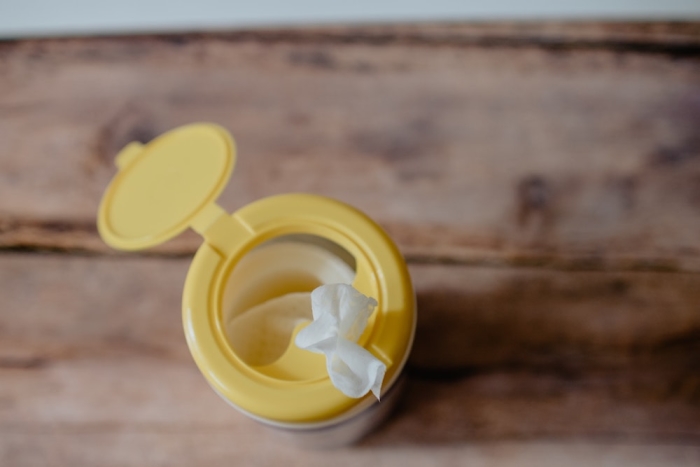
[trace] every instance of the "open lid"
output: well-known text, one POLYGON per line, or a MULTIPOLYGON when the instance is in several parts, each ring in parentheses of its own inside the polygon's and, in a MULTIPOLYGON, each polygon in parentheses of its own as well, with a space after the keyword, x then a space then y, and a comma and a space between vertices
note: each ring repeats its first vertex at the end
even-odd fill
POLYGON ((111 182, 102 199, 98 215, 98 230, 105 242, 115 248, 125 250, 137 250, 155 246, 174 237, 186 229, 197 215, 214 202, 225 186, 232 172, 236 154, 233 140, 225 129, 213 124, 199 123, 180 127, 163 134, 144 146, 139 143, 131 143, 120 152, 115 161, 120 170, 111 182))

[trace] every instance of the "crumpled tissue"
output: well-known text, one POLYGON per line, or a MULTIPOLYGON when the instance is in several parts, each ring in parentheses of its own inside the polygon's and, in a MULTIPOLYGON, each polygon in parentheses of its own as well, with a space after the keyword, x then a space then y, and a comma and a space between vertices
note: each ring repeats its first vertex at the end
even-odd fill
POLYGON ((386 370, 386 365, 357 343, 365 328, 369 318, 377 305, 376 300, 361 293, 348 284, 327 284, 316 288, 311 294, 313 321, 296 335, 295 344, 300 348, 325 355, 327 368, 331 380, 335 387, 348 397, 357 398, 363 397, 371 390, 377 399, 380 399, 381 387, 386 370))

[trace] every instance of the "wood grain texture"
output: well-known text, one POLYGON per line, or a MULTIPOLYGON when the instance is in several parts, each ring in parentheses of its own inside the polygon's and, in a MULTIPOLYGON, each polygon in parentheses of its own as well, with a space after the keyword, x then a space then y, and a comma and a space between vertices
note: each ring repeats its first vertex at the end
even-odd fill
POLYGON ((244 31, 226 33, 11 41, 0 42, 0 330, 0 466, 89 465, 344 465, 695 466, 700 463, 700 308, 700 26, 696 23, 506 23, 498 24, 439 24, 244 31), (359 446, 329 453, 302 450, 226 406, 207 385, 190 358, 181 327, 180 300, 187 267, 200 239, 191 231, 141 256, 113 254, 99 239, 93 222, 101 194, 114 173, 113 155, 131 140, 146 141, 175 126, 197 120, 215 121, 232 130, 239 147, 238 167, 220 201, 229 211, 271 194, 300 191, 326 194, 359 207, 385 227, 407 257, 418 298, 419 317, 406 394, 395 416, 359 446))
MULTIPOLYGON (((700 362, 697 337, 700 316, 690 305, 690 297, 674 295, 674 284, 684 283, 688 294, 697 293, 699 275, 640 274, 560 273, 524 270, 508 271, 467 267, 418 265, 412 268, 421 310, 415 346, 409 365, 409 384, 404 403, 390 423, 365 443, 370 446, 457 444, 469 441, 552 438, 595 440, 616 439, 662 443, 674 440, 695 446, 700 440, 700 362)), ((14 297, 0 318, 0 428, 6 435, 1 442, 7 450, 25 437, 74 436, 74 442, 91 433, 104 441, 115 435, 134 436, 142 432, 155 437, 222 431, 237 436, 257 434, 266 441, 269 434, 219 401, 191 361, 182 333, 179 296, 189 260, 149 258, 84 258, 61 255, 4 254, 0 263, 0 296, 14 297)))
MULTIPOLYGON (((700 276, 695 274, 566 272, 519 269, 511 270, 441 265, 415 265, 410 268, 415 285, 420 311, 415 345, 410 362, 419 371, 449 372, 521 367, 550 367, 564 371, 580 368, 619 368, 641 359, 665 357, 690 371, 700 364, 698 353, 700 321, 697 305, 700 292, 700 276)), ((0 256, 0 296, 11 297, 0 316, 0 363, 11 366, 41 364, 43 358, 104 356, 143 354, 189 361, 181 330, 180 301, 189 259, 82 257, 58 255, 8 254, 0 256)))
MULTIPOLYGON (((412 260, 508 265, 541 265, 567 269, 700 270, 698 184, 700 165, 697 129, 700 125, 700 36, 697 25, 584 25, 570 28, 560 25, 351 28, 172 36, 21 41, 0 43, 0 243, 3 247, 106 251, 92 225, 100 195, 115 172, 112 163, 116 151, 131 140, 146 141, 174 126, 197 120, 215 121, 231 129, 239 144, 239 165, 220 202, 231 210, 267 195, 307 190, 352 203, 380 222, 412 260)), ((200 241, 190 234, 155 251, 170 254, 190 254, 200 241)))

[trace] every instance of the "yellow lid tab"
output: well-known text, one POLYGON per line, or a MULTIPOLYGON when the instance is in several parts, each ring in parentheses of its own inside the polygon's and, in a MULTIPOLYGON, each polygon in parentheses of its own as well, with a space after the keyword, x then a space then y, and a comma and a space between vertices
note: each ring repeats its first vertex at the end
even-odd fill
POLYGON ((124 250, 138 250, 154 246, 173 238, 186 229, 197 215, 213 203, 224 188, 232 172, 236 155, 233 140, 225 129, 213 124, 198 123, 177 128, 160 136, 144 146, 131 143, 117 157, 118 173, 114 178, 103 196, 98 213, 98 230, 103 239, 112 247, 124 250))

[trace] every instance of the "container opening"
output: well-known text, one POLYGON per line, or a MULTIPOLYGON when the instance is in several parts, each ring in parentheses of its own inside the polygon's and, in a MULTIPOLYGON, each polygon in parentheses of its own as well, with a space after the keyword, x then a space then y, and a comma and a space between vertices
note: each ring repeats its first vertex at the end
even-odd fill
POLYGON ((275 238, 260 245, 244 256, 232 270, 227 278, 222 301, 224 326, 229 343, 236 354, 249 366, 261 367, 273 364, 286 353, 295 330, 300 324, 312 320, 310 293, 317 287, 324 284, 339 283, 352 284, 356 273, 354 257, 338 244, 318 236, 303 234, 293 234, 275 238))

